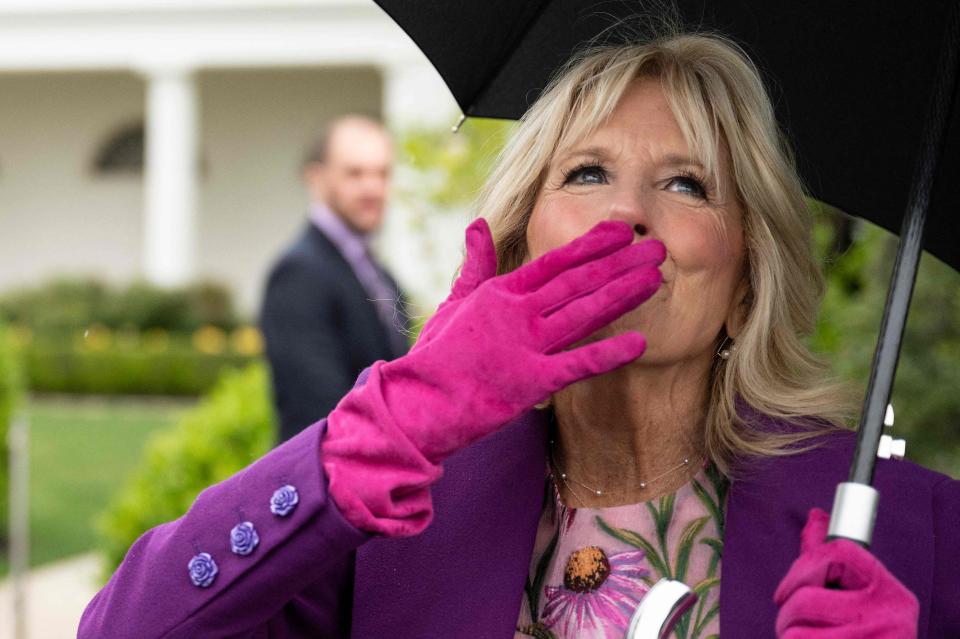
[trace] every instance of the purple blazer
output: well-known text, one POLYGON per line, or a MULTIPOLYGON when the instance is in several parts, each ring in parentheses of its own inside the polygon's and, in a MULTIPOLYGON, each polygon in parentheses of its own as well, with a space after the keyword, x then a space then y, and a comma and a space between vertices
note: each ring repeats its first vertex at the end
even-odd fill
MULTIPOLYGON (((79 630, 79 638, 336 637, 512 638, 531 557, 544 486, 545 419, 534 411, 446 461, 444 475, 433 487, 435 519, 422 535, 401 539, 374 538, 348 525, 327 496, 318 451, 326 422, 321 421, 233 477, 204 491, 184 517, 151 530, 137 541, 107 585, 86 608, 79 630), (255 524, 260 544, 244 557, 230 552, 229 530, 244 519, 255 524), (209 553, 220 569, 209 587, 193 586, 186 567, 190 558, 201 552, 209 553), (296 486, 300 499, 295 509, 282 518, 269 512, 272 492, 285 484, 296 486)), ((774 589, 798 553, 800 533, 810 507, 830 508, 836 483, 846 478, 854 436, 846 433, 831 436, 815 451, 745 465, 729 492, 721 573, 720 620, 723 639, 773 637, 776 608, 772 600, 774 589)), ((873 551, 920 600, 919 638, 960 638, 960 483, 907 462, 880 461, 875 478, 881 497, 873 551)), ((770 429, 783 426, 768 419, 770 429)))

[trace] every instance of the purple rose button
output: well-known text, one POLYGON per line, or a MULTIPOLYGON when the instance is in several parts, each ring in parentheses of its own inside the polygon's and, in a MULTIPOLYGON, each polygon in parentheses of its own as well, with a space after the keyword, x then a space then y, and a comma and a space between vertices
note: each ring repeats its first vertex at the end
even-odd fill
POLYGON ((217 564, 209 553, 201 552, 194 556, 188 564, 188 569, 191 581, 195 586, 203 588, 209 587, 213 582, 218 572, 217 564))
POLYGON ((273 514, 280 517, 285 517, 295 509, 299 501, 297 489, 293 486, 288 484, 276 490, 273 494, 270 501, 270 509, 273 514))
POLYGON ((247 521, 238 524, 232 528, 230 535, 231 551, 237 555, 244 556, 251 554, 259 544, 259 537, 254 526, 251 522, 247 521))

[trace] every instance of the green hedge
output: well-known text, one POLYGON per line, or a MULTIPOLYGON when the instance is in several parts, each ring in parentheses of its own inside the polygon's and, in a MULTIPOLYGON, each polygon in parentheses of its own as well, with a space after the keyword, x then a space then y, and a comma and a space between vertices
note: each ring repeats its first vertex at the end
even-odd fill
POLYGON ((97 280, 83 279, 62 279, 38 286, 11 291, 0 297, 0 320, 27 327, 38 333, 67 333, 93 325, 101 325, 114 329, 159 329, 178 332, 191 332, 205 325, 213 325, 226 330, 234 328, 237 324, 230 294, 224 286, 212 283, 199 283, 176 289, 167 289, 138 281, 122 288, 111 287, 97 280))
POLYGON ((148 529, 181 516, 187 510, 201 490, 232 475, 268 451, 276 437, 266 367, 258 363, 239 371, 231 371, 224 375, 209 395, 190 411, 172 428, 156 434, 147 442, 139 471, 122 487, 100 519, 99 528, 108 569, 111 573, 122 560, 131 544, 148 529))
POLYGON ((7 433, 10 422, 22 398, 22 377, 15 345, 6 328, 0 323, 0 547, 6 548, 8 536, 8 489, 9 485, 7 433))
POLYGON ((200 395, 213 387, 222 371, 227 368, 247 365, 256 357, 229 352, 210 354, 199 352, 186 341, 172 345, 159 352, 148 348, 115 346, 105 350, 90 351, 57 341, 37 340, 23 347, 23 356, 30 390, 46 392, 109 394, 188 395, 200 395))
POLYGON ((176 289, 167 289, 140 282, 118 288, 90 279, 64 280, 12 291, 0 295, 0 322, 8 322, 23 355, 27 387, 34 391, 72 393, 198 395, 210 389, 224 367, 246 365, 262 353, 262 339, 255 327, 238 324, 228 290, 214 283, 199 283, 176 289))

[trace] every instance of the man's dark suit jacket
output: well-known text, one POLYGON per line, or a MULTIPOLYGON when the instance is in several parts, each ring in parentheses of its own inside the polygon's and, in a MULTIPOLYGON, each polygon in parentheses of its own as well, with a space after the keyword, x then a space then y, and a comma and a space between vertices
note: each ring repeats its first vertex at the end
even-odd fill
MULTIPOLYGON (((399 329, 387 327, 351 267, 333 243, 313 224, 308 222, 307 227, 271 270, 266 287, 261 314, 261 324, 272 373, 275 403, 280 421, 280 441, 287 440, 311 424, 325 417, 351 388, 361 370, 378 360, 391 360, 401 355, 388 331, 399 329)), ((408 328, 397 283, 381 270, 401 301, 396 316, 396 325, 408 328)))

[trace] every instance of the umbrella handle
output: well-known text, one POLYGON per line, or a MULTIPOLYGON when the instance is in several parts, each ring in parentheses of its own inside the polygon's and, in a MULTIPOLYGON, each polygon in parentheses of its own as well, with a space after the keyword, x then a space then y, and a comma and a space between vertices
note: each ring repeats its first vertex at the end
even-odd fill
POLYGON ((624 639, 666 639, 681 616, 698 600, 698 596, 692 589, 682 582, 665 578, 658 581, 645 595, 632 617, 624 639))
MULTIPOLYGON (((827 536, 828 540, 843 538, 851 540, 866 548, 870 546, 876 516, 879 494, 872 486, 858 482, 852 481, 838 484, 836 492, 827 536)), ((895 439, 889 435, 881 435, 877 456, 884 459, 902 459, 905 454, 905 440, 895 439)), ((894 423, 894 407, 888 403, 883 423, 884 427, 892 427, 894 423)))
POLYGON ((871 486, 855 482, 842 482, 837 485, 827 536, 828 540, 843 538, 854 541, 865 547, 869 547, 872 537, 876 516, 879 492, 871 486))

